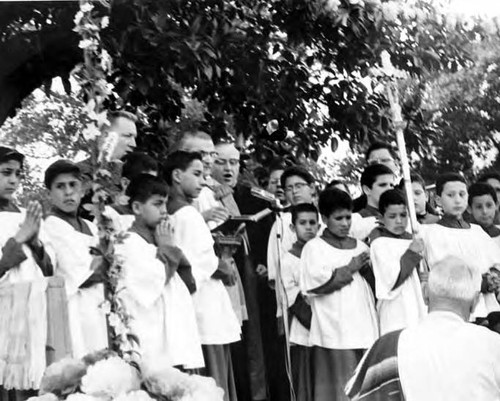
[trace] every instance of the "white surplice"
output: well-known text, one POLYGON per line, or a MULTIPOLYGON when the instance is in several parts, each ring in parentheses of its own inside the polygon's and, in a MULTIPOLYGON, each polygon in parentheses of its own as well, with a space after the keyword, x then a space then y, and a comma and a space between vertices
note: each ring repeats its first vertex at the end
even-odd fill
MULTIPOLYGON (((425 245, 425 257, 430 270, 438 262, 449 256, 454 256, 460 258, 470 266, 477 269, 481 275, 486 273, 491 266, 500 263, 500 249, 484 230, 479 226, 473 223, 469 229, 449 228, 439 224, 420 225, 420 233, 425 245)), ((491 312, 496 311, 500 311, 500 306, 494 294, 489 292, 488 294, 481 294, 479 302, 473 314, 473 317, 485 317, 491 312)))
POLYGON ((204 367, 204 362, 192 298, 185 284, 176 272, 166 284, 166 273, 164 263, 157 258, 157 248, 154 244, 150 244, 139 235, 131 232, 122 244, 116 246, 117 254, 123 258, 123 275, 119 284, 122 289, 119 296, 123 301, 127 312, 132 318, 130 325, 133 332, 138 336, 140 353, 147 359, 159 357, 164 359, 173 366, 182 366, 187 369, 204 367))
POLYGON ((406 401, 494 401, 500 399, 500 336, 484 327, 465 322, 457 315, 451 312, 436 311, 428 314, 421 323, 404 330, 400 336, 398 344, 398 367, 401 384, 406 401))
POLYGON ((400 260, 402 256, 408 249, 412 239, 393 238, 381 236, 373 240, 370 247, 371 261, 375 277, 377 305, 377 309, 379 317, 380 333, 382 335, 389 332, 407 327, 418 322, 428 311, 423 299, 421 286, 417 271, 418 265, 409 276, 399 287, 393 289, 401 270, 400 260))
MULTIPOLYGON (((300 259, 289 252, 287 252, 284 257, 282 263, 282 277, 287 299, 288 307, 292 306, 295 303, 296 299, 300 292, 300 287, 299 283, 300 277, 300 259)), ((295 316, 293 316, 291 321, 290 330, 290 343, 305 346, 310 346, 309 337, 309 330, 301 324, 295 316)))
POLYGON ((227 344, 240 340, 240 326, 229 297, 222 281, 211 277, 217 269, 219 261, 213 249, 214 243, 211 233, 202 216, 192 205, 185 205, 169 217, 174 229, 175 245, 181 249, 192 266, 192 273, 196 282, 197 289, 193 297, 200 337, 202 344, 227 344))
POLYGON ((74 357, 79 358, 89 353, 108 347, 108 340, 106 318, 106 314, 103 308, 104 296, 104 284, 96 284, 87 288, 79 288, 92 274, 91 265, 93 257, 90 253, 90 247, 98 244, 97 228, 90 221, 82 220, 89 228, 93 235, 87 235, 76 230, 67 222, 56 216, 50 215, 45 220, 45 228, 56 254, 55 275, 64 278, 68 299, 68 314, 73 352, 74 357))
POLYGON ((313 313, 311 322, 310 337, 312 345, 333 349, 368 349, 378 337, 378 327, 373 295, 369 286, 365 279, 357 272, 353 274, 353 281, 339 290, 325 295, 315 295, 308 292, 322 285, 330 280, 334 271, 338 268, 346 266, 352 258, 368 250, 367 246, 358 239, 355 249, 338 249, 330 245, 322 239, 318 237, 311 240, 304 246, 301 257, 301 271, 300 285, 302 293, 310 294, 310 300, 313 313))
POLYGON ((268 242, 267 266, 268 274, 268 280, 272 281, 276 280, 276 277, 279 265, 286 253, 290 250, 292 246, 297 240, 296 234, 291 228, 292 220, 290 212, 281 212, 276 220, 271 229, 268 242))

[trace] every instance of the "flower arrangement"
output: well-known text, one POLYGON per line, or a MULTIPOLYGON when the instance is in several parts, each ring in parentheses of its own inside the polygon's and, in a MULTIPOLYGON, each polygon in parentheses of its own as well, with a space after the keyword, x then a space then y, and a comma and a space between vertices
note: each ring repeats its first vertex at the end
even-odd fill
POLYGON ((184 373, 170 366, 164 361, 158 359, 137 363, 128 363, 112 351, 102 351, 85 356, 81 359, 73 359, 67 358, 53 364, 48 367, 42 380, 39 396, 30 398, 29 401, 149 401, 153 400, 172 401, 223 401, 223 390, 216 386, 215 381, 211 378, 184 373))

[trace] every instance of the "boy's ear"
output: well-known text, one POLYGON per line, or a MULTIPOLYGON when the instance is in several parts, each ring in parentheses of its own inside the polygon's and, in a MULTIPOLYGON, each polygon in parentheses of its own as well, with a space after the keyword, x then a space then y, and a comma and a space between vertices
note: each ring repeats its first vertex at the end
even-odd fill
POLYGON ((141 213, 141 203, 137 201, 133 201, 135 202, 132 202, 131 207, 134 215, 142 214, 141 213))
POLYGON ((130 183, 130 181, 129 179, 125 177, 121 177, 120 180, 120 184, 123 191, 124 192, 125 192, 130 183))
POLYGON ((296 231, 295 226, 292 222, 290 225, 291 226, 289 226, 293 233, 294 232, 295 234, 296 231))
POLYGON ((172 172, 172 181, 176 183, 177 184, 179 184, 181 181, 182 170, 180 169, 174 169, 172 172))
POLYGON ((440 206, 441 208, 442 206, 441 197, 440 195, 436 195, 435 197, 436 205, 440 206))
POLYGON ((371 191, 371 187, 370 189, 367 185, 363 185, 362 188, 363 193, 368 196, 371 191))

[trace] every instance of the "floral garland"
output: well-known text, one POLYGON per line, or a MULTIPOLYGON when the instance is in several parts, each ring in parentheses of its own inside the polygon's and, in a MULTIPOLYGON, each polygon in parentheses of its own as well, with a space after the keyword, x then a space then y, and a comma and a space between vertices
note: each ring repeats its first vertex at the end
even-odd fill
MULTIPOLYGON (((107 82, 107 77, 112 69, 112 60, 107 51, 100 46, 100 30, 106 28, 109 23, 109 16, 103 15, 95 10, 95 6, 88 0, 80 0, 80 9, 74 18, 75 26, 74 31, 81 36, 79 47, 83 49, 84 62, 75 68, 73 74, 77 79, 81 88, 80 96, 86 100, 86 108, 88 120, 82 134, 86 140, 94 141, 95 145, 91 157, 92 164, 96 167, 92 185, 93 195, 93 213, 96 217, 99 230, 100 243, 98 248, 92 248, 93 253, 102 258, 106 301, 102 306, 108 317, 110 348, 121 357, 131 361, 134 344, 139 342, 131 332, 129 324, 130 319, 118 295, 120 290, 119 285, 122 269, 122 262, 115 254, 115 246, 122 243, 127 234, 115 230, 112 220, 104 213, 106 200, 114 197, 109 188, 113 188, 110 168, 111 156, 118 141, 118 134, 104 130, 109 124, 107 112, 103 106, 105 100, 112 93, 113 85, 107 82)), ((105 1, 101 1, 102 8, 109 12, 110 4, 105 1)))

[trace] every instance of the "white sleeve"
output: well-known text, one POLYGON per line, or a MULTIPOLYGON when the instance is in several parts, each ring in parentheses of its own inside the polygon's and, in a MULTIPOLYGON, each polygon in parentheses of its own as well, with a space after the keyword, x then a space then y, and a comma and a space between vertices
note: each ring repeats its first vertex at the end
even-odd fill
POLYGON ((190 263, 192 268, 192 273, 198 285, 207 280, 209 280, 218 267, 218 260, 213 247, 214 243, 209 229, 205 223, 201 214, 193 206, 185 206, 174 214, 175 218, 173 219, 174 227, 174 235, 177 247, 181 249, 190 263))
POLYGON ((304 246, 301 257, 300 264, 300 289, 302 293, 311 296, 315 295, 308 292, 324 284, 332 278, 332 265, 334 261, 325 260, 324 256, 320 255, 311 242, 310 242, 304 246))
POLYGON ((271 229, 268 241, 267 262, 268 280, 271 281, 276 279, 277 266, 279 262, 278 255, 278 251, 277 228, 277 222, 275 221, 271 229))
POLYGON ((300 290, 296 277, 295 271, 299 268, 300 261, 301 260, 290 254, 288 252, 283 259, 282 272, 282 276, 283 284, 287 298, 288 304, 289 307, 293 305, 300 290))
POLYGON ((375 275, 376 293, 376 298, 389 300, 396 298, 401 290, 401 286, 394 290, 393 287, 397 280, 400 270, 400 257, 398 256, 398 252, 393 252, 393 250, 383 238, 378 238, 371 243, 370 252, 370 256, 374 274, 375 275))

